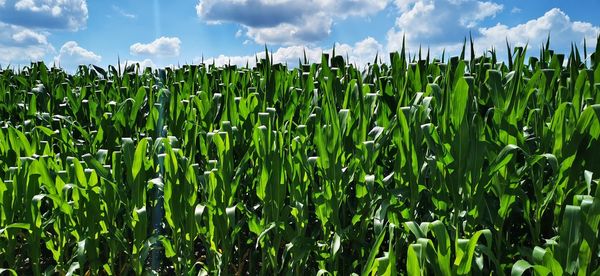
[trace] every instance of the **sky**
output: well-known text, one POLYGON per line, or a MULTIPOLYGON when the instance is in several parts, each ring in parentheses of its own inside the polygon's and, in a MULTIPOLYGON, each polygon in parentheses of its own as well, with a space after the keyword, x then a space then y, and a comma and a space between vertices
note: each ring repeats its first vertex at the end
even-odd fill
POLYGON ((600 29, 600 17, 596 15, 600 5, 599 0, 513 0, 501 1, 453 0, 180 0, 0 0, 0 67, 24 65, 41 60, 73 71, 79 64, 116 65, 118 60, 129 63, 137 62, 144 66, 158 67, 205 62, 221 64, 253 64, 256 56, 264 56, 265 44, 273 55, 274 61, 296 65, 305 51, 310 61, 319 61, 321 53, 334 51, 349 58, 351 62, 360 66, 372 62, 377 54, 385 60, 389 52, 399 50, 404 36, 409 52, 416 53, 420 46, 438 56, 444 51, 449 55, 458 53, 462 47, 463 40, 471 33, 478 55, 493 47, 506 56, 506 39, 513 46, 529 45, 531 51, 535 53, 550 34, 552 49, 567 53, 572 42, 582 47, 585 38, 590 53, 594 49, 600 29))

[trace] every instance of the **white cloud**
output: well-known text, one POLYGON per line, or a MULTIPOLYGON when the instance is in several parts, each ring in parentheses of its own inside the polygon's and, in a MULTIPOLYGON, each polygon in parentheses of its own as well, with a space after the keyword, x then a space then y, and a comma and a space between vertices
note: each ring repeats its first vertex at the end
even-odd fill
POLYGON ((480 36, 476 43, 482 48, 504 45, 506 39, 513 44, 521 46, 528 45, 536 48, 546 41, 549 34, 551 46, 556 45, 566 47, 560 50, 567 50, 571 42, 578 44, 582 44, 584 37, 587 41, 589 46, 594 48, 597 36, 600 34, 600 27, 595 26, 588 22, 572 21, 569 16, 559 9, 555 8, 550 10, 540 17, 518 25, 511 27, 502 24, 498 24, 492 27, 482 28, 479 29, 480 36))
POLYGON ((366 0, 362 1, 352 0, 309 0, 305 1, 283 0, 200 0, 196 7, 198 16, 208 23, 232 22, 241 24, 246 30, 246 35, 257 43, 268 43, 288 45, 318 41, 324 39, 330 34, 334 20, 344 19, 350 16, 366 16, 374 14, 384 9, 389 1, 385 0, 366 0))
POLYGON ((43 59, 45 55, 49 52, 49 49, 50 48, 38 45, 18 46, 6 46, 0 45, 0 65, 2 64, 6 65, 11 64, 25 64, 34 61, 38 61, 43 59))
MULTIPOLYGON (((247 55, 242 55, 230 56, 222 54, 216 57, 205 58, 204 61, 205 64, 214 64, 218 66, 228 65, 229 64, 241 66, 245 66, 247 63, 251 66, 255 66, 255 56, 247 55)), ((198 64, 202 63, 202 58, 198 57, 194 59, 194 63, 198 64)))
POLYGON ((600 27, 587 22, 574 21, 562 11, 556 8, 550 10, 542 16, 514 26, 510 26, 499 23, 493 26, 485 26, 481 23, 488 18, 492 18, 502 10, 502 5, 489 2, 470 0, 443 0, 439 1, 421 0, 395 0, 399 13, 394 27, 387 32, 387 51, 399 50, 401 46, 403 37, 405 37, 409 52, 415 53, 422 44, 424 52, 429 46, 433 55, 440 55, 444 50, 448 54, 453 55, 458 54, 462 48, 463 42, 462 38, 468 36, 471 30, 474 40, 476 53, 480 54, 494 46, 500 56, 506 55, 506 38, 512 45, 523 46, 528 43, 530 49, 536 49, 547 40, 547 35, 551 36, 551 46, 557 50, 564 52, 569 51, 570 43, 576 43, 580 45, 585 37, 589 47, 594 47, 597 36, 600 32, 600 27))
POLYGON ((56 50, 47 41, 47 32, 36 31, 23 27, 0 22, 0 64, 22 64, 43 59, 46 54, 52 53, 56 50))
POLYGON ((12 39, 16 42, 20 44, 37 44, 46 45, 48 44, 46 35, 39 32, 36 32, 32 30, 23 28, 12 35, 12 39))
POLYGON ((503 6, 492 2, 487 2, 472 0, 441 0, 437 1, 429 0, 396 0, 395 3, 398 8, 400 13, 396 20, 394 28, 388 31, 388 50, 395 50, 400 48, 402 41, 402 37, 405 36, 409 46, 416 47, 419 42, 435 47, 455 42, 468 34, 469 30, 478 26, 481 22, 487 18, 493 17, 503 10, 503 6))
POLYGON ((3 0, 0 6, 0 21, 7 23, 31 28, 50 29, 59 29, 76 31, 85 28, 88 16, 87 2, 84 0, 3 0))
POLYGON ((419 0, 395 0, 394 3, 398 8, 401 12, 405 12, 409 10, 411 5, 417 2, 419 2, 419 0))
POLYGON ((495 17, 495 15, 503 10, 503 5, 490 2, 486 2, 476 1, 476 9, 471 9, 465 12, 460 18, 460 22, 461 26, 464 26, 468 28, 472 28, 477 26, 479 22, 480 22, 488 17, 495 17))
MULTIPOLYGON (((150 68, 153 70, 157 69, 172 68, 172 69, 180 67, 180 64, 174 64, 170 62, 165 62, 158 59, 147 58, 143 59, 120 59, 120 65, 122 70, 128 66, 139 64, 139 73, 143 73, 146 68, 150 68)), ((113 64, 118 64, 116 60, 113 64)))
MULTIPOLYGON (((353 45, 343 44, 336 44, 336 53, 343 54, 347 52, 351 62, 363 65, 373 60, 378 51, 384 60, 388 57, 387 52, 399 50, 405 35, 409 52, 416 53, 421 44, 424 52, 429 49, 434 56, 446 51, 447 55, 457 55, 463 46, 463 39, 472 33, 477 55, 494 46, 500 55, 505 55, 505 38, 513 45, 521 46, 529 43, 530 49, 539 47, 550 33, 552 47, 562 52, 568 52, 571 41, 580 45, 585 37, 590 48, 595 46, 597 36, 600 32, 600 27, 587 22, 574 21, 559 9, 551 9, 542 16, 517 25, 508 26, 503 24, 491 25, 488 22, 504 10, 504 5, 490 1, 466 0, 394 0, 398 12, 394 26, 388 31, 385 46, 374 38, 368 38, 353 45)), ((306 49, 307 56, 313 61, 319 61, 321 53, 332 49, 324 49, 309 43, 309 47, 295 46, 305 41, 315 41, 319 37, 327 37, 332 21, 339 19, 324 12, 308 14, 313 20, 304 25, 295 24, 296 17, 302 19, 304 9, 284 0, 274 1, 228 0, 228 6, 216 8, 203 5, 211 1, 202 1, 197 7, 199 15, 208 21, 218 18, 214 23, 229 21, 241 23, 246 30, 246 34, 256 42, 272 42, 285 45, 273 52, 274 62, 285 62, 295 65, 306 49), (265 12, 267 8, 242 16, 237 19, 233 18, 241 9, 231 9, 232 5, 243 7, 252 3, 282 7, 286 4, 292 5, 287 9, 282 8, 281 18, 277 17, 261 20, 260 12, 265 12), (314 37, 300 39, 300 34, 314 37), (285 16, 290 10, 294 11, 291 16, 285 16), (319 18, 331 21, 319 22, 319 18), (206 14, 207 10, 217 14, 206 14)), ((207 63, 214 62, 219 65, 231 63, 239 65, 254 64, 255 55, 245 55, 231 56, 221 55, 213 58, 205 59, 207 63)), ((514 8, 506 13, 516 13, 521 11, 514 8)), ((332 0, 319 5, 334 5, 332 0)), ((262 52, 256 54, 259 58, 265 56, 262 52)), ((380 1, 381 7, 385 7, 385 1, 380 1)))
POLYGON ((516 13, 520 13, 522 11, 521 9, 517 7, 513 7, 511 10, 511 13, 516 14, 516 13))
MULTIPOLYGON (((336 43, 335 48, 335 54, 343 56, 347 63, 353 64, 361 68, 365 66, 369 63, 373 62, 376 56, 386 58, 388 54, 384 54, 384 46, 375 39, 371 37, 366 38, 357 42, 353 45, 336 43)), ((318 54, 313 61, 317 61, 320 60, 320 54, 318 54)), ((331 53, 333 49, 329 49, 325 52, 331 53)))
POLYGON ((59 55, 54 57, 54 61, 63 68, 70 70, 74 70, 78 65, 83 64, 97 64, 101 62, 101 57, 93 52, 83 48, 79 46, 77 42, 73 41, 68 41, 60 48, 59 55))
POLYGON ((246 35, 251 38, 257 43, 263 44, 267 43, 272 44, 290 45, 297 44, 304 42, 314 42, 326 37, 331 33, 332 19, 325 16, 313 15, 309 21, 311 24, 303 25, 298 25, 287 23, 283 23, 273 27, 263 27, 259 28, 247 27, 246 35))
POLYGON ((51 31, 58 30, 77 31, 85 28, 87 23, 88 13, 87 4, 86 0, 0 0, 0 63, 24 64, 29 62, 42 60, 50 55, 56 53, 55 48, 47 41, 51 31))
POLYGON ((162 57, 170 57, 179 56, 181 40, 177 37, 161 37, 148 44, 136 43, 130 46, 130 53, 133 55, 142 55, 162 57))
POLYGON ((136 19, 137 17, 137 15, 130 13, 126 11, 118 6, 114 5, 112 5, 112 9, 118 14, 124 17, 132 19, 136 19))
MULTIPOLYGON (((355 43, 354 45, 344 44, 335 44, 335 51, 336 55, 341 55, 345 58, 348 57, 347 62, 354 64, 360 67, 364 66, 368 63, 373 61, 377 53, 383 53, 383 46, 378 41, 371 37, 367 38, 355 43)), ((300 60, 302 60, 305 54, 308 60, 312 62, 320 62, 322 53, 332 53, 333 48, 324 49, 320 47, 307 47, 297 45, 293 46, 281 47, 271 53, 274 63, 286 63, 291 66, 296 66, 300 60)), ((230 64, 234 65, 243 66, 247 64, 254 67, 256 58, 260 59, 265 57, 265 52, 264 51, 251 55, 244 55, 230 56, 222 55, 205 59, 203 63, 210 64, 214 63, 218 66, 230 64)), ((195 58, 194 63, 201 63, 201 58, 195 58)))
POLYGON ((147 58, 143 60, 129 60, 121 61, 122 68, 123 67, 128 66, 134 64, 138 64, 140 65, 140 69, 143 70, 148 67, 156 70, 157 66, 153 61, 154 60, 150 59, 147 58))

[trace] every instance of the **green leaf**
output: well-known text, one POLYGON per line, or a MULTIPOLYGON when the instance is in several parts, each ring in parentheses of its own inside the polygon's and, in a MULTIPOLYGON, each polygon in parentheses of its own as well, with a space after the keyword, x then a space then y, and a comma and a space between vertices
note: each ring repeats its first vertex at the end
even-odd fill
POLYGON ((519 276, 523 275, 524 272, 533 267, 533 265, 529 264, 527 261, 523 260, 518 260, 513 266, 511 270, 511 276, 519 276))
POLYGON ((476 247, 478 243, 480 236, 483 235, 487 242, 487 247, 491 247, 492 235, 491 230, 485 229, 476 232, 463 246, 458 246, 456 257, 454 264, 457 268, 457 273, 460 275, 468 274, 471 270, 473 266, 472 260, 474 256, 476 247))
POLYGON ((562 223, 560 229, 560 237, 558 247, 558 254, 557 256, 559 261, 565 268, 565 272, 571 274, 575 273, 577 269, 579 250, 581 239, 581 216, 580 212, 581 208, 579 206, 567 205, 565 209, 562 223))
POLYGON ((421 266, 422 252, 423 249, 421 244, 412 244, 408 246, 407 261, 407 274, 412 276, 413 275, 422 275, 423 269, 421 266))
POLYGON ((362 270, 361 276, 362 275, 364 276, 370 273, 373 269, 376 256, 379 254, 379 249, 384 239, 386 232, 387 231, 381 231, 371 249, 369 255, 365 264, 362 270))
POLYGON ((146 139, 142 139, 138 144, 136 148, 133 160, 132 169, 132 175, 134 179, 136 179, 142 169, 145 159, 145 158, 148 142, 146 139))
POLYGON ((8 229, 17 229, 30 230, 31 226, 29 223, 12 223, 0 229, 0 235, 6 231, 8 229))
POLYGON ((16 271, 12 269, 2 268, 0 268, 0 275, 3 275, 8 273, 8 274, 16 276, 18 275, 16 271))
POLYGON ((464 78, 460 78, 457 83, 451 97, 452 105, 451 121, 455 128, 459 130, 462 123, 466 119, 465 115, 467 111, 467 105, 469 101, 469 86, 464 78))

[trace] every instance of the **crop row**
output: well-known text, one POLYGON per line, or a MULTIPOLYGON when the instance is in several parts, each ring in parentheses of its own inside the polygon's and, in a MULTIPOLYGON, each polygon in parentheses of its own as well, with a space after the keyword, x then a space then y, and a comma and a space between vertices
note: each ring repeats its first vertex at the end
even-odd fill
POLYGON ((18 70, 0 69, 0 268, 0 274, 92 274, 115 275, 153 273, 263 275, 435 274, 440 275, 531 273, 538 275, 600 275, 599 225, 600 221, 600 157, 600 49, 590 56, 584 48, 583 59, 576 46, 568 56, 554 53, 546 43, 537 57, 529 57, 526 47, 508 48, 508 61, 498 61, 495 50, 476 57, 472 47, 455 57, 406 56, 405 49, 391 54, 388 65, 376 61, 361 70, 334 53, 324 55, 318 64, 302 60, 297 68, 273 63, 268 54, 254 68, 204 64, 154 70, 131 65, 124 68, 83 66, 73 76, 39 62, 18 70))

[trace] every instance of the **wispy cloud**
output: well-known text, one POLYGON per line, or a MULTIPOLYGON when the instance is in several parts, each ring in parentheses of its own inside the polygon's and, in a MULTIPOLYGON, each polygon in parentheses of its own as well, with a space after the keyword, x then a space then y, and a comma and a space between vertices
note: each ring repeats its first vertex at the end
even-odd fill
POLYGON ((137 15, 130 13, 119 7, 115 5, 112 5, 112 8, 115 12, 124 17, 132 19, 136 19, 137 17, 137 15))

